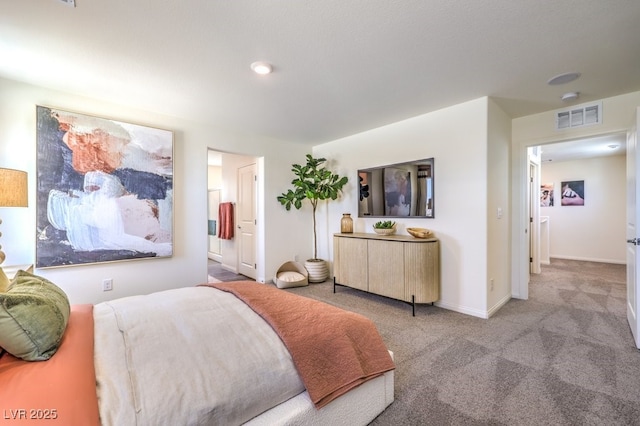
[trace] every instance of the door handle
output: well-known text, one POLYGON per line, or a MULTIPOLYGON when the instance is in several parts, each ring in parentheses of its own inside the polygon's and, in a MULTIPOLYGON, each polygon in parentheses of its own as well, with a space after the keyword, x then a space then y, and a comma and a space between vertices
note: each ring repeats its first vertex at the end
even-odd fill
POLYGON ((638 245, 640 241, 636 238, 632 238, 634 239, 627 239, 626 242, 631 244, 638 245))

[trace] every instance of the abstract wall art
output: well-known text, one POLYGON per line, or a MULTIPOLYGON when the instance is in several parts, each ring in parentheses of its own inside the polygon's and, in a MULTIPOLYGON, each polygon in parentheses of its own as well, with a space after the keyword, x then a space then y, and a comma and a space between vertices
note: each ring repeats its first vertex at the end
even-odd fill
POLYGON ((168 257, 173 255, 173 132, 37 105, 36 110, 37 167, 36 234, 36 267, 41 268, 138 259, 168 257))
POLYGON ((561 182, 561 206, 584 206, 585 200, 585 191, 584 180, 580 180, 578 181, 565 181, 561 182))

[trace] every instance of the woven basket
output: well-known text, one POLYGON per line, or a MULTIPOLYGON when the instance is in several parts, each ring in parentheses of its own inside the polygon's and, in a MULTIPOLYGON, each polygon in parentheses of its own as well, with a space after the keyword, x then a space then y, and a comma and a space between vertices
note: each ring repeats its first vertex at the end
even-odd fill
POLYGON ((407 232, 411 235, 416 238, 420 238, 424 239, 433 237, 433 233, 431 230, 424 228, 406 228, 407 232))

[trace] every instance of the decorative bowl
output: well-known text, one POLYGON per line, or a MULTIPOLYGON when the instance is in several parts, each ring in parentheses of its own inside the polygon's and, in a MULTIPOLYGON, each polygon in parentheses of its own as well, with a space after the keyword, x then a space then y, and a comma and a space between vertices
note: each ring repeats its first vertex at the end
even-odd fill
POLYGON ((395 234, 396 230, 396 228, 395 227, 391 228, 375 228, 374 226, 374 232, 380 235, 391 235, 395 234))
POLYGON ((433 237, 433 232, 430 230, 425 228, 421 228, 409 227, 410 228, 406 228, 407 232, 411 235, 416 238, 420 238, 424 239, 433 237))

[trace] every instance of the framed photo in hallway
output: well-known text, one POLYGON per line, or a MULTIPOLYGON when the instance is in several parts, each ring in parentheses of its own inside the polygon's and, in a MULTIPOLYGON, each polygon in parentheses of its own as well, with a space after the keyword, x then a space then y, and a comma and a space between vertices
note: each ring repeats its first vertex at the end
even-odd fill
POLYGON ((36 267, 41 268, 149 258, 170 257, 173 253, 173 132, 49 107, 36 106, 37 189, 36 212, 37 219, 36 238, 36 267))
POLYGON ((565 181, 561 182, 561 206, 584 206, 585 195, 584 186, 584 180, 580 180, 578 181, 565 181))
POLYGON ((554 183, 548 183, 546 184, 542 184, 540 190, 540 207, 552 207, 554 204, 554 183))

